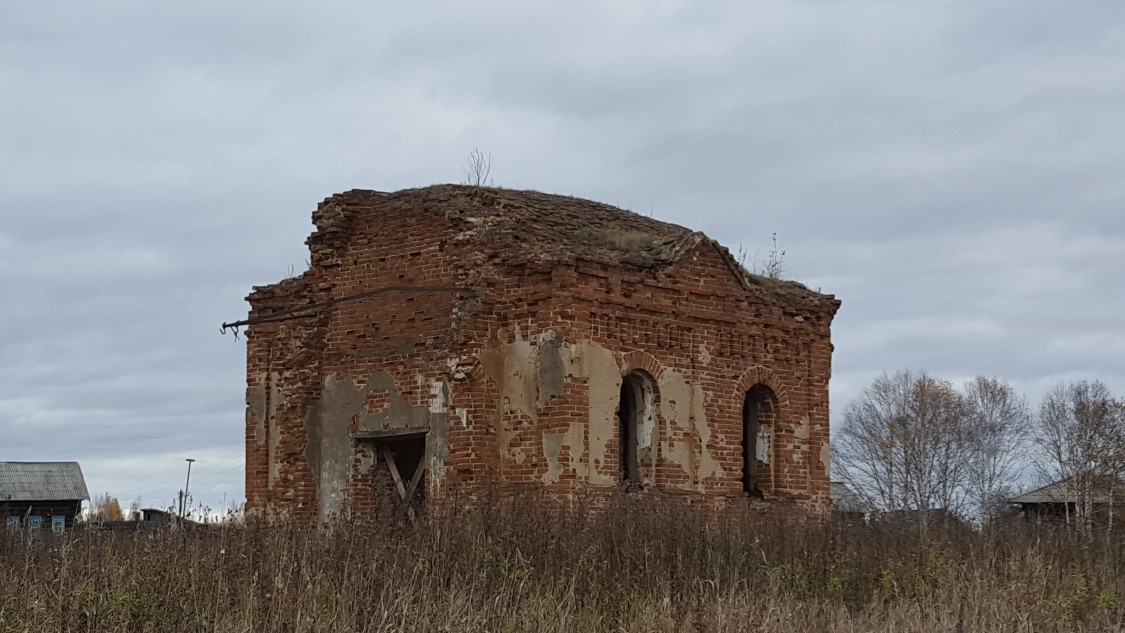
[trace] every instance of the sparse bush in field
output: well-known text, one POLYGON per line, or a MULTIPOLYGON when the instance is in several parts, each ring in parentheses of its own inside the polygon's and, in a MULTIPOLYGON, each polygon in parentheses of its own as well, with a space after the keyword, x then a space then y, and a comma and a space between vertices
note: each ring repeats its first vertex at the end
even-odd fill
POLYGON ((568 510, 536 497, 484 499, 475 508, 435 507, 414 523, 397 518, 324 528, 273 521, 192 531, 125 532, 78 530, 64 536, 15 534, 0 541, 0 630, 123 631, 573 631, 577 630, 814 631, 1108 630, 1121 626, 1125 614, 1117 599, 1125 588, 1125 543, 1116 535, 1085 536, 1056 527, 1014 522, 972 531, 949 523, 923 529, 894 518, 859 524, 815 520, 773 508, 717 508, 647 495, 624 495, 596 505, 577 500, 568 510))
POLYGON ((92 507, 87 518, 91 521, 118 521, 124 518, 123 511, 117 498, 112 496, 108 492, 95 497, 92 507))

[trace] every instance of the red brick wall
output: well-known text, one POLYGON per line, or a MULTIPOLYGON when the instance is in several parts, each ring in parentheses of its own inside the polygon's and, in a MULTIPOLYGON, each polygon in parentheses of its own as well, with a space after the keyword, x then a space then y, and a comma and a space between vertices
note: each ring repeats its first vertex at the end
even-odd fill
POLYGON ((656 383, 653 445, 642 465, 648 490, 742 498, 742 406, 747 391, 755 384, 766 384, 779 400, 769 470, 760 479, 763 494, 822 504, 827 500, 828 387, 831 353, 829 327, 838 302, 791 284, 765 280, 739 281, 728 255, 703 237, 675 265, 658 267, 577 260, 560 263, 535 259, 536 244, 488 246, 462 238, 477 227, 463 215, 401 195, 350 192, 325 201, 314 216, 319 231, 309 239, 313 265, 301 278, 254 290, 250 320, 285 319, 252 324, 248 333, 247 501, 252 510, 273 506, 308 517, 344 511, 367 517, 394 505, 394 495, 369 441, 355 438, 358 431, 427 426, 428 496, 464 489, 541 487, 558 491, 618 485, 617 427, 612 417, 622 376, 635 368, 645 371, 656 383))

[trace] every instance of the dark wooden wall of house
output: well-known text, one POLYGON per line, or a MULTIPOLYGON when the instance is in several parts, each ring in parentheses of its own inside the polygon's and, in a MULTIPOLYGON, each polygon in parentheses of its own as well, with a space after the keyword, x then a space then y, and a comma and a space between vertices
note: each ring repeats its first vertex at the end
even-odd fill
POLYGON ((42 528, 50 530, 52 516, 59 515, 65 516, 66 526, 68 530, 72 527, 81 507, 81 500, 69 501, 59 501, 32 501, 6 502, 0 503, 0 515, 3 519, 2 524, 6 525, 8 516, 21 516, 21 527, 27 527, 27 517, 32 516, 42 517, 42 528))

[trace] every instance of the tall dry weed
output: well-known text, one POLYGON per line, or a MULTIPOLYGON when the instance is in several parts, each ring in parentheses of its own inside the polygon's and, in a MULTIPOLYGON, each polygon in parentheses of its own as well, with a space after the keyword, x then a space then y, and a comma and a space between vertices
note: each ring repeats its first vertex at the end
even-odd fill
POLYGON ((955 523, 928 525, 902 518, 859 523, 820 522, 787 512, 701 506, 685 500, 625 494, 562 507, 532 496, 482 499, 471 507, 435 507, 414 524, 396 516, 374 523, 333 525, 325 528, 274 522, 190 532, 77 531, 64 537, 18 534, 0 538, 0 630, 7 631, 563 631, 1025 631, 1123 630, 1123 541, 1117 536, 1084 537, 1052 526, 1013 522, 976 531, 955 523))

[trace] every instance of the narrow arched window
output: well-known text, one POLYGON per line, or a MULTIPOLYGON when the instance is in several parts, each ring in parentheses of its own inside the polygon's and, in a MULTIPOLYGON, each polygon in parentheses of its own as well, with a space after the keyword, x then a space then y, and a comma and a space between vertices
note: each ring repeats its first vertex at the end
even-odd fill
POLYGON ((742 477, 743 491, 752 495, 759 495, 772 489, 772 448, 773 432, 776 426, 778 411, 777 399, 773 391, 765 385, 756 384, 746 393, 743 406, 742 477))
POLYGON ((618 411, 620 452, 619 453, 620 479, 621 483, 639 485, 644 481, 642 463, 649 450, 652 430, 654 391, 654 381, 646 374, 640 371, 633 371, 626 375, 622 382, 618 411))

